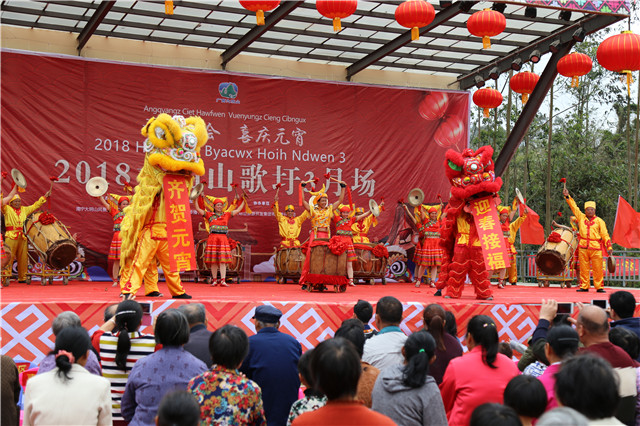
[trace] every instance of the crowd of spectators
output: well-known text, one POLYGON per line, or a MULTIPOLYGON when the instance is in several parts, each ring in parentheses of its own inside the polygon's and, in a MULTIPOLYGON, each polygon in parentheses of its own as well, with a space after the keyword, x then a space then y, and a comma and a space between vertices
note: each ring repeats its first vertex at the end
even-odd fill
MULTIPOLYGON (((90 337, 74 312, 62 312, 51 324, 56 346, 41 362, 37 375, 29 378, 24 394, 23 425, 65 424, 196 425, 407 425, 640 425, 640 321, 634 317, 636 302, 631 292, 620 291, 610 294, 610 308, 577 304, 578 312, 574 317, 557 313, 557 302, 550 300, 542 302, 538 324, 520 361, 513 359, 510 345, 501 344, 495 322, 490 316, 476 315, 463 325, 464 339, 458 339, 456 317, 435 303, 424 307, 423 328, 407 334, 402 328, 403 305, 396 297, 384 296, 374 305, 360 299, 355 305, 353 318, 346 319, 330 338, 303 353, 299 341, 280 330, 281 311, 270 305, 257 305, 253 317, 256 333, 250 336, 234 324, 208 331, 205 305, 195 303, 162 311, 155 319, 153 336, 139 333, 144 311, 139 303, 131 299, 106 308, 103 325, 90 337)), ((18 425, 19 411, 16 404, 20 388, 14 362, 8 357, 2 356, 2 424, 18 425)))

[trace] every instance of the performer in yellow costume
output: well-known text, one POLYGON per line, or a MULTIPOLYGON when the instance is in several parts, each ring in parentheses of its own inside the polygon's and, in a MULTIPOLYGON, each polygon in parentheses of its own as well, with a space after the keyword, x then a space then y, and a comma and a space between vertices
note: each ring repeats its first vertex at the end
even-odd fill
POLYGON ((585 292, 589 291, 590 283, 590 270, 593 274, 594 287, 598 293, 604 293, 603 282, 603 250, 606 250, 607 254, 611 256, 612 250, 612 244, 604 221, 595 215, 596 205, 595 201, 587 201, 584 206, 585 208, 585 214, 580 210, 566 188, 564 188, 563 194, 567 203, 576 217, 578 222, 579 240, 579 256, 580 288, 576 291, 581 292, 585 292))
POLYGON ((170 261, 167 234, 163 180, 167 173, 183 174, 188 176, 204 174, 204 164, 200 156, 200 148, 206 143, 208 136, 205 122, 199 117, 170 116, 164 113, 149 120, 142 130, 142 135, 148 138, 144 142, 145 156, 144 164, 137 178, 138 182, 130 205, 124 210, 125 216, 121 226, 122 249, 121 254, 121 283, 122 296, 126 299, 133 297, 141 286, 145 274, 150 266, 155 267, 156 257, 164 272, 166 283, 173 298, 191 299, 182 286, 179 272, 170 270, 170 261))
POLYGON ((301 215, 296 217, 294 207, 293 205, 287 205, 285 208, 285 214, 279 213, 278 196, 276 195, 274 200, 273 209, 278 225, 280 235, 282 239, 280 245, 281 248, 288 248, 300 246, 300 242, 298 239, 303 222, 309 218, 309 213, 306 209, 301 215))
MULTIPOLYGON (((377 226, 378 222, 377 218, 373 215, 369 215, 363 219, 357 221, 353 224, 351 229, 353 233, 352 238, 354 243, 370 243, 370 239, 368 237, 368 233, 371 228, 377 226)), ((356 216, 362 215, 364 212, 364 208, 358 207, 355 211, 356 216)), ((384 201, 378 206, 382 209, 384 205, 384 201)))
POLYGON ((514 286, 517 282, 517 267, 516 258, 517 252, 515 248, 515 241, 517 233, 522 224, 526 218, 527 214, 526 207, 523 211, 523 215, 519 217, 515 221, 511 222, 516 210, 515 208, 510 211, 509 207, 500 206, 498 210, 500 215, 501 227, 510 257, 510 266, 499 270, 498 288, 504 288, 506 275, 508 271, 508 276, 509 282, 514 286))
POLYGON ((47 200, 51 194, 51 189, 45 195, 40 197, 34 204, 27 206, 22 206, 22 200, 18 194, 14 195, 8 205, 2 205, 2 212, 5 218, 6 229, 5 242, 11 251, 11 256, 5 273, 11 274, 11 269, 14 259, 18 262, 18 283, 25 283, 28 263, 27 246, 27 239, 23 232, 24 223, 27 217, 42 206, 47 200))

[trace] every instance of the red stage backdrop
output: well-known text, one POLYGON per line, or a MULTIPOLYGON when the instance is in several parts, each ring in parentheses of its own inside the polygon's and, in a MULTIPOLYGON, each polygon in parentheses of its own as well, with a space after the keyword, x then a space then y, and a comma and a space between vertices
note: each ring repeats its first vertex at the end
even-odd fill
MULTIPOLYGON (((29 185, 24 197, 26 203, 32 203, 49 188, 49 176, 58 177, 48 209, 77 235, 81 244, 100 253, 107 253, 111 236, 112 221, 99 202, 86 194, 84 185, 90 177, 101 176, 109 182, 109 192, 122 193, 123 183, 134 182, 143 161, 143 139, 139 131, 148 119, 161 113, 201 116, 207 124, 210 139, 204 151, 206 195, 233 196, 232 183, 238 183, 247 192, 252 213, 231 219, 230 229, 245 229, 244 240, 253 240, 253 254, 272 252, 279 240, 271 207, 276 184, 281 183, 280 206, 296 203, 298 182, 318 176, 327 184, 331 201, 339 192, 338 185, 324 181, 325 172, 349 183, 357 206, 366 206, 370 198, 385 199, 390 208, 380 217, 380 224, 370 232, 375 240, 388 235, 396 200, 404 198, 412 187, 421 187, 428 201, 435 202, 438 192, 448 199, 449 185, 443 173, 444 152, 450 147, 461 149, 468 145, 469 96, 467 92, 434 91, 254 76, 219 72, 133 65, 60 56, 37 55, 5 50, 1 52, 2 171, 16 167, 24 173, 29 185)), ((309 226, 306 222, 300 240, 305 240, 309 226)), ((201 219, 197 216, 192 219, 197 232, 201 219)), ((269 258, 253 256, 254 265, 269 258)), ((9 183, 3 184, 4 194, 9 190, 9 183)), ((207 237, 202 230, 195 238, 207 237)))

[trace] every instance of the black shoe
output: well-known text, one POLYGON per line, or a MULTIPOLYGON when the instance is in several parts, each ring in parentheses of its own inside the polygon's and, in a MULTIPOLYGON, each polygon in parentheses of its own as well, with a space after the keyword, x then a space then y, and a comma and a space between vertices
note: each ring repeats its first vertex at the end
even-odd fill
POLYGON ((577 292, 587 292, 590 290, 586 289, 580 288, 575 291, 577 292))
POLYGON ((18 280, 18 283, 27 283, 27 280, 18 280))
POLYGON ((512 282, 509 284, 513 285, 517 285, 517 283, 516 282, 512 282))
POLYGON ((442 293, 440 289, 438 290, 434 293, 434 296, 442 296, 442 293))
POLYGON ((596 292, 599 293, 606 293, 606 292, 602 287, 601 289, 597 289, 596 292))
POLYGON ((305 284, 303 285, 302 285, 301 289, 303 290, 307 290, 307 285, 305 284))
POLYGON ((163 294, 158 291, 154 291, 145 295, 145 297, 163 297, 163 294))
POLYGON ((175 295, 171 297, 174 299, 192 299, 192 296, 189 295, 185 293, 179 295, 175 295))

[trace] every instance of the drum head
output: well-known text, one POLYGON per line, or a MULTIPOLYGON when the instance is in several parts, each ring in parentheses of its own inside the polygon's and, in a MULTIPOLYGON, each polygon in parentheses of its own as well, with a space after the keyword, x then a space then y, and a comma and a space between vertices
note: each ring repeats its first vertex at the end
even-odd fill
POLYGON ((535 260, 537 266, 541 271, 547 275, 553 276, 562 274, 564 270, 566 265, 564 260, 560 254, 554 251, 548 250, 537 254, 535 260))
POLYGON ((71 240, 62 240, 54 243, 47 252, 47 263, 52 269, 59 270, 63 269, 70 265, 77 257, 77 245, 75 241, 71 240))
POLYGON ((609 256, 607 259, 607 266, 608 272, 612 274, 615 273, 616 269, 616 264, 615 257, 613 256, 609 256))

